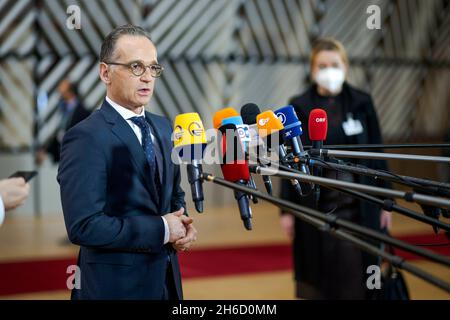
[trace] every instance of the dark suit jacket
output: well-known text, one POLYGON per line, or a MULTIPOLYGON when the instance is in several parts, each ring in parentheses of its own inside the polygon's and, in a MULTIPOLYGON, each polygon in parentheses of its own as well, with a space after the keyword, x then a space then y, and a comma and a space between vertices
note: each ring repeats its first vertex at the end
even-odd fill
POLYGON ((157 194, 154 182, 150 177, 150 169, 141 145, 127 122, 105 101, 100 109, 71 129, 65 134, 62 146, 58 177, 66 227, 70 240, 80 246, 78 264, 81 270, 81 290, 74 289, 71 296, 75 299, 162 299, 169 255, 178 296, 182 300, 182 292, 180 271, 176 253, 169 244, 164 246, 164 224, 161 216, 185 206, 184 193, 180 186, 180 169, 171 160, 171 123, 165 118, 146 112, 146 118, 152 127, 163 154, 163 177, 161 194, 157 194))
MULTIPOLYGON (((86 118, 91 114, 84 106, 81 102, 78 102, 71 116, 70 120, 67 124, 67 126, 63 129, 67 130, 71 128, 86 118)), ((57 138, 58 130, 45 148, 47 152, 51 155, 53 162, 58 163, 60 160, 60 151, 61 145, 57 138)))

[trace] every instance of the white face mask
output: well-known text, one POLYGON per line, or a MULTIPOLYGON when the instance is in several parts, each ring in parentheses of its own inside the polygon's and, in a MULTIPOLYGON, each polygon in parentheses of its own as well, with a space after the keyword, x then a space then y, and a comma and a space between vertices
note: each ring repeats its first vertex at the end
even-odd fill
POLYGON ((326 89, 332 93, 332 94, 336 94, 340 92, 343 84, 345 80, 345 74, 343 70, 339 68, 326 68, 318 71, 315 80, 318 85, 326 89))

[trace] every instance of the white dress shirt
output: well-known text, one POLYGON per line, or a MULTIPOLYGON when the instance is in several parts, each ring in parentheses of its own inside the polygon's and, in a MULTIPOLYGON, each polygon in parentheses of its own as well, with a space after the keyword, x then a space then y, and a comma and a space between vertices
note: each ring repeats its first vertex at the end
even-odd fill
MULTIPOLYGON (((145 109, 143 106, 141 114, 137 114, 130 110, 118 104, 113 101, 106 95, 106 100, 126 121, 130 126, 138 139, 140 144, 142 145, 142 134, 140 129, 134 122, 130 120, 132 117, 141 116, 145 117, 145 109)), ((168 243, 170 235, 169 230, 168 224, 165 218, 161 217, 164 223, 165 231, 164 240, 164 244, 168 243)), ((154 136, 150 132, 152 141, 154 142, 154 136)))

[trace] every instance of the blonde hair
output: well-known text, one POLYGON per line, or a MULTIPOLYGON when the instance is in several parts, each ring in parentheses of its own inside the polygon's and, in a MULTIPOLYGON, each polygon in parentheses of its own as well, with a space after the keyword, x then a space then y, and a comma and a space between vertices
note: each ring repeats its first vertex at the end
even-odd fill
POLYGON ((336 51, 341 57, 344 63, 348 68, 349 62, 347 53, 343 44, 339 41, 333 38, 321 38, 316 40, 313 44, 312 49, 310 56, 310 70, 312 70, 316 56, 322 51, 336 51))

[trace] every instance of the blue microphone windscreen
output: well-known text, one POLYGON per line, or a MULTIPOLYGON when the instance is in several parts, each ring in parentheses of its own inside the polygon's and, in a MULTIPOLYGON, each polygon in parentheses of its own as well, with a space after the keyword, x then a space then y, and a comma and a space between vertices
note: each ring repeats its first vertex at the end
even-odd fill
POLYGON ((283 107, 276 110, 275 113, 282 123, 284 127, 283 136, 287 139, 291 139, 295 137, 300 136, 303 134, 301 123, 298 118, 294 108, 290 105, 283 107))

